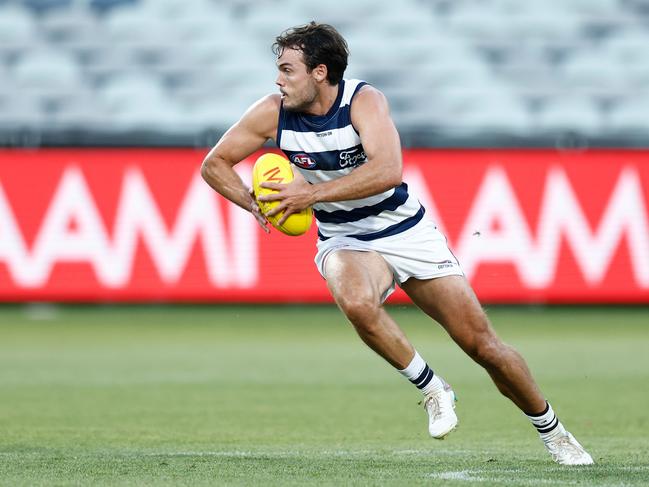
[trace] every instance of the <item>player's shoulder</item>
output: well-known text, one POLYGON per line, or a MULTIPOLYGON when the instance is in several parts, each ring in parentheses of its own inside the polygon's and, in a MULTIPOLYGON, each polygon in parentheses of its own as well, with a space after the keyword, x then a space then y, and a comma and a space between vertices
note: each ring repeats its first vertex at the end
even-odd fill
POLYGON ((363 84, 358 90, 355 95, 354 99, 362 98, 369 99, 380 98, 385 99, 383 92, 374 86, 369 84, 363 84))
POLYGON ((246 113, 251 113, 255 115, 263 116, 267 116, 274 113, 278 114, 280 109, 281 103, 281 98, 280 94, 269 94, 259 99, 250 106, 246 113))
POLYGON ((281 103, 281 99, 279 94, 269 94, 259 99, 251 105, 240 119, 239 124, 247 127, 251 130, 267 137, 271 138, 275 135, 277 127, 279 114, 281 103))
POLYGON ((354 96, 354 105, 358 106, 360 105, 369 108, 380 106, 387 106, 387 99, 383 92, 372 85, 366 84, 360 87, 354 96))
POLYGON ((354 96, 353 103, 351 107, 351 114, 353 122, 360 117, 364 117, 372 115, 389 114, 388 100, 382 91, 371 85, 366 84, 359 88, 359 89, 354 96))

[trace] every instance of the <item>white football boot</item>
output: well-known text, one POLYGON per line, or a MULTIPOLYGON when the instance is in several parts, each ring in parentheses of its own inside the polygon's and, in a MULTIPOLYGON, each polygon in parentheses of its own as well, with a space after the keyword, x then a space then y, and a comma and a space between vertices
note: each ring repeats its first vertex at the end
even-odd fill
POLYGON ((432 437, 438 439, 443 439, 458 426, 458 418, 454 411, 456 398, 455 394, 449 385, 445 383, 444 389, 438 392, 432 392, 425 396, 423 403, 426 411, 429 417, 429 432, 432 437))
POLYGON ((571 433, 567 432, 564 434, 560 434, 544 443, 553 460, 559 464, 564 465, 589 465, 594 464, 592 457, 588 454, 578 441, 574 437, 571 433))

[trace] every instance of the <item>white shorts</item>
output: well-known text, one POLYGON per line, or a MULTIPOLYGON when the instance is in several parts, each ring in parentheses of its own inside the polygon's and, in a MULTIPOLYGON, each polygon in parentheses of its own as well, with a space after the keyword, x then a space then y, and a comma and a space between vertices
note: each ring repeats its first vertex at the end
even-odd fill
POLYGON ((315 263, 321 275, 325 276, 324 271, 327 259, 330 255, 339 250, 367 251, 374 251, 380 254, 386 261, 393 274, 393 283, 383 296, 384 301, 394 290, 396 284, 401 284, 413 277, 419 279, 430 279, 453 275, 464 275, 459 263, 448 247, 446 238, 437 228, 433 222, 424 219, 413 227, 396 235, 369 241, 364 241, 349 237, 334 237, 317 243, 317 253, 315 257, 315 263))

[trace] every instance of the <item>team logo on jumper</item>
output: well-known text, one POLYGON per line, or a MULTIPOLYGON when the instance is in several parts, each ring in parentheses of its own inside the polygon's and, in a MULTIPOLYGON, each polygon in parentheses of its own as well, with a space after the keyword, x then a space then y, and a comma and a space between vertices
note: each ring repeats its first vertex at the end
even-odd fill
POLYGON ((363 150, 357 148, 353 148, 353 149, 345 151, 341 151, 339 155, 339 162, 341 168, 350 167, 354 167, 362 164, 367 161, 367 157, 363 150))
POLYGON ((300 154, 295 154, 291 156, 292 162, 299 167, 306 169, 311 169, 315 167, 316 163, 314 159, 308 155, 304 153, 298 153, 300 154))

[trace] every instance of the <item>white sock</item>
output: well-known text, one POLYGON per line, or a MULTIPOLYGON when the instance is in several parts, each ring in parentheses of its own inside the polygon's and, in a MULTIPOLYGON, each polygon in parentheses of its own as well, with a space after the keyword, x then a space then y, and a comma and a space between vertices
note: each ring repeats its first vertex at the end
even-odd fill
POLYGON ((559 435, 566 435, 566 430, 556 416, 550 404, 546 400, 546 408, 542 413, 536 414, 525 414, 536 428, 542 440, 545 442, 559 435))
POLYGON ((415 354, 409 365, 404 369, 398 371, 403 375, 419 389, 425 396, 431 392, 437 392, 443 390, 444 386, 444 382, 436 375, 416 350, 415 354))

